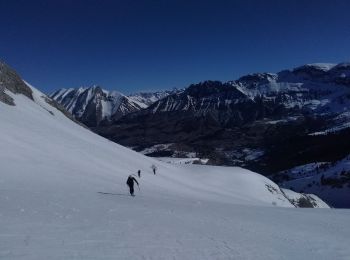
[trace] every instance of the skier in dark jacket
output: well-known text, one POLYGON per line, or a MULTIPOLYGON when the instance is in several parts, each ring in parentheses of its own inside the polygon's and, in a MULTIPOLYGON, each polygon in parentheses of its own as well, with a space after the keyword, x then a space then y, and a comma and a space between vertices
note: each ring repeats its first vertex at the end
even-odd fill
POLYGON ((131 196, 134 196, 134 182, 136 182, 136 183, 139 187, 139 184, 135 177, 134 177, 131 175, 129 175, 129 176, 126 183, 129 187, 131 196))
POLYGON ((138 170, 138 176, 140 179, 141 175, 141 170, 138 170))
POLYGON ((151 168, 153 171, 154 175, 156 175, 156 173, 157 167, 153 164, 151 167, 151 168))

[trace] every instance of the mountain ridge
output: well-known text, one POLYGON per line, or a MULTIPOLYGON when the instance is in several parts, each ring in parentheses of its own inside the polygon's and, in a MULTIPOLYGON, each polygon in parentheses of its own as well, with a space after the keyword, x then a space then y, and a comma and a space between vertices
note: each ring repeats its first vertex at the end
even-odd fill
POLYGON ((50 97, 62 105, 78 120, 90 127, 95 127, 99 125, 109 124, 109 122, 114 121, 130 113, 136 112, 145 108, 157 100, 164 97, 172 92, 170 91, 147 93, 140 93, 127 96, 115 90, 109 91, 97 85, 89 87, 71 88, 67 89, 63 88, 56 91, 50 94, 50 97))

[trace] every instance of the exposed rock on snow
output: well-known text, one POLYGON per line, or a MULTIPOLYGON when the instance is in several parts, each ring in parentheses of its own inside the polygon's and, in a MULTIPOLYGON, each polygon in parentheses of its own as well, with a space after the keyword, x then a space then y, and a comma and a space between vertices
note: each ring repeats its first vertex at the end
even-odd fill
POLYGON ((22 94, 26 96, 31 99, 32 99, 32 94, 31 90, 24 82, 16 72, 7 65, 4 63, 0 61, 0 101, 9 105, 15 105, 14 101, 13 100, 6 92, 6 90, 16 94, 22 94))

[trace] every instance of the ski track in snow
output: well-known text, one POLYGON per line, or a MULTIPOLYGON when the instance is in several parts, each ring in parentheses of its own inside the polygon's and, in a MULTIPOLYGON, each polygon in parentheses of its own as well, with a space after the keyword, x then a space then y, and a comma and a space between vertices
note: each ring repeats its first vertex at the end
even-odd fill
POLYGON ((40 97, 41 93, 34 89, 35 100, 40 106, 21 95, 13 95, 16 107, 0 104, 0 163, 1 167, 0 182, 0 259, 214 259, 350 259, 350 210, 318 209, 296 209, 280 194, 273 194, 266 189, 265 184, 277 187, 274 183, 264 177, 240 168, 190 165, 172 165, 149 158, 104 139, 70 121, 59 112, 45 103, 40 97), (141 168, 140 191, 136 188, 136 197, 129 196, 125 182, 128 174, 135 173, 141 168), (153 163, 158 167, 157 175, 153 175, 150 168, 153 163))

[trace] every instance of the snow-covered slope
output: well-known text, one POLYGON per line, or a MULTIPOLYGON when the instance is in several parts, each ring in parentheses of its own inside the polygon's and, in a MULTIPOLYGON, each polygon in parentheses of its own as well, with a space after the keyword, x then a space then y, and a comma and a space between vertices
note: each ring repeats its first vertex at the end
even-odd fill
POLYGON ((280 182, 282 186, 300 192, 312 193, 321 197, 331 205, 337 207, 350 208, 350 155, 339 161, 335 162, 317 162, 299 166, 280 173, 274 178, 281 178, 280 182))
POLYGON ((1 167, 0 182, 0 258, 7 259, 201 259, 345 259, 350 255, 349 220, 350 210, 312 209, 296 209, 273 182, 258 174, 236 167, 213 167, 193 165, 174 165, 160 162, 113 143, 76 124, 47 103, 42 93, 32 88, 34 102, 23 95, 16 95, 6 90, 7 95, 12 97, 16 105, 10 106, 0 102, 0 163, 1 167), (128 196, 125 182, 128 174, 135 173, 141 168, 140 190, 135 198, 128 196), (158 168, 157 175, 152 175, 150 167, 154 163, 158 168))

